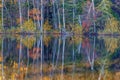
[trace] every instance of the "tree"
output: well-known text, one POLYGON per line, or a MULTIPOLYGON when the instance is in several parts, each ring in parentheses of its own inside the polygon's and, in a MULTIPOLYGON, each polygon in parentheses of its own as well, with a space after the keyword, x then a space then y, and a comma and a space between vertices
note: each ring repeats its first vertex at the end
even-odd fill
POLYGON ((119 21, 117 21, 113 16, 112 18, 108 18, 105 24, 105 26, 104 30, 103 30, 99 33, 110 34, 119 33, 120 32, 119 25, 119 21))
POLYGON ((36 40, 36 38, 32 36, 28 37, 30 36, 26 36, 22 41, 23 45, 28 48, 31 49, 33 46, 36 40))
POLYGON ((29 13, 29 17, 33 19, 34 20, 41 20, 40 14, 41 14, 40 10, 39 10, 35 8, 31 9, 29 13))
POLYGON ((24 31, 29 32, 33 32, 37 29, 36 28, 35 24, 32 19, 28 19, 30 20, 25 21, 22 26, 24 31))

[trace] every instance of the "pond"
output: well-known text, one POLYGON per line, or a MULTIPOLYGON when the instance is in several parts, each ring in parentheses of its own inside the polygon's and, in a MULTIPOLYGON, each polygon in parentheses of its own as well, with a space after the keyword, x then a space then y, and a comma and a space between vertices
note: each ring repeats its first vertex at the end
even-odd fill
POLYGON ((68 35, 20 35, 14 34, 16 35, 9 35, 5 34, 7 35, 0 35, 0 80, 120 80, 120 37, 115 36, 85 36, 81 35, 77 36, 73 35, 74 36, 68 35))

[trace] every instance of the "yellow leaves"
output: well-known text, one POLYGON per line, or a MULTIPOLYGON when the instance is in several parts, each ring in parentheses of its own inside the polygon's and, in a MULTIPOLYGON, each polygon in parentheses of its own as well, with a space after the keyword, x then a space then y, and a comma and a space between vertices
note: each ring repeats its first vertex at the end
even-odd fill
POLYGON ((71 37, 71 40, 69 41, 71 45, 72 43, 76 44, 76 45, 81 43, 82 41, 82 36, 75 36, 71 37))
POLYGON ((118 21, 114 18, 109 18, 105 24, 105 28, 102 32, 101 30, 101 33, 111 34, 116 33, 120 33, 119 26, 119 21, 118 21))
POLYGON ((13 66, 14 70, 16 68, 18 68, 18 64, 15 62, 14 61, 13 66))
POLYGON ((104 41, 105 41, 105 45, 107 49, 107 51, 113 53, 114 52, 117 47, 118 49, 118 43, 119 39, 115 38, 105 38, 104 41))
POLYGON ((26 36, 22 41, 22 42, 24 45, 25 46, 30 49, 32 48, 36 40, 37 39, 33 36, 26 36))
POLYGON ((15 73, 11 73, 11 80, 16 80, 16 78, 17 74, 15 73))
POLYGON ((75 34, 82 34, 82 30, 83 30, 81 26, 78 24, 77 24, 73 27, 72 28, 72 32, 75 34))
POLYGON ((43 38, 44 45, 48 46, 49 42, 50 44, 51 38, 50 36, 46 36, 46 34, 43 38))
POLYGON ((51 80, 49 76, 45 76, 44 78, 43 76, 43 80, 51 80))
POLYGON ((18 71, 18 63, 14 62, 12 68, 13 71, 12 72, 10 75, 10 78, 13 80, 15 80, 19 78, 23 80, 24 79, 24 75, 25 75, 28 68, 22 65, 20 65, 19 72, 20 70, 20 74, 19 74, 15 71, 18 71))
POLYGON ((23 72, 23 71, 27 71, 27 68, 25 67, 20 67, 20 71, 23 72))
POLYGON ((18 0, 11 0, 11 3, 16 4, 17 4, 18 0))
POLYGON ((120 32, 119 31, 118 27, 119 23, 115 18, 111 18, 109 19, 108 19, 105 25, 106 26, 105 30, 109 33, 111 33, 112 31, 112 33, 116 32, 120 32))
POLYGON ((44 31, 50 31, 52 27, 49 23, 47 19, 43 26, 44 31))
POLYGON ((33 19, 29 19, 27 22, 26 20, 22 26, 23 30, 27 31, 28 32, 34 32, 36 29, 36 27, 33 21, 31 20, 33 19))
POLYGON ((2 80, 2 76, 0 76, 0 80, 2 80))
MULTIPOLYGON (((3 65, 4 69, 3 74, 1 70, 0 72, 0 80, 20 80, 24 80, 26 72, 28 69, 26 66, 21 63, 20 64, 20 69, 18 66, 18 62, 17 64, 14 60, 13 65, 7 64, 8 65, 5 64, 3 65), (17 72, 20 71, 19 73, 17 72), (2 74, 4 75, 1 75, 2 74), (3 79, 3 78, 4 78, 5 79, 3 79)), ((2 64, 0 64, 0 71, 2 68, 2 64)))
MULTIPOLYGON (((12 68, 14 69, 18 69, 18 63, 14 62, 12 68)), ((27 70, 27 68, 22 66, 20 66, 20 71, 22 72, 27 70)))

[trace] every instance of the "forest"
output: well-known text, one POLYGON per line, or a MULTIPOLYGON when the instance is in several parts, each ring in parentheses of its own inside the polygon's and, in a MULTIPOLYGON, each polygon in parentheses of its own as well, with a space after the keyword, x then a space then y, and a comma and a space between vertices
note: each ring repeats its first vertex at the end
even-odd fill
POLYGON ((70 34, 68 33, 77 34, 91 33, 104 34, 119 34, 120 26, 120 1, 118 0, 43 0, 45 1, 39 0, 0 0, 0 32, 3 33, 65 33, 70 34))
POLYGON ((120 0, 0 0, 0 80, 120 80, 120 0))

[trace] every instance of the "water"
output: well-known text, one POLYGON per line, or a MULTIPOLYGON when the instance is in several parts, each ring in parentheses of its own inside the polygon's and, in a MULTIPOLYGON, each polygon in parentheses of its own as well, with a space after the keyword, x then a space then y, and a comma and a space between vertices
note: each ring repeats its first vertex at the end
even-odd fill
POLYGON ((1 50, 0 57, 0 79, 3 80, 14 80, 18 79, 23 80, 70 80, 119 80, 120 78, 120 61, 119 63, 120 57, 120 48, 119 44, 120 42, 120 38, 118 37, 102 36, 94 37, 96 36, 89 37, 81 36, 53 35, 17 35, 13 34, 15 35, 0 35, 0 52, 1 50))

